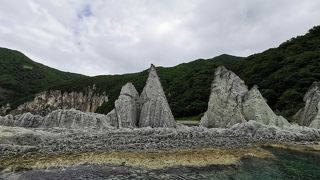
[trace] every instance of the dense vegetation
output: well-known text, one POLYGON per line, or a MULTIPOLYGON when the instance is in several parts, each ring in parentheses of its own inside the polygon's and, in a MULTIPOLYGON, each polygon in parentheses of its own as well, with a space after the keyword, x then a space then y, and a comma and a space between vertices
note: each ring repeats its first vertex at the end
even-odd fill
POLYGON ((305 35, 294 38, 280 45, 279 47, 270 49, 262 53, 250 56, 244 60, 239 68, 236 72, 251 86, 255 84, 259 85, 261 92, 268 101, 268 104, 275 110, 279 112, 284 116, 289 117, 299 110, 303 105, 303 96, 311 84, 315 81, 320 81, 320 25, 312 29, 305 35))
MULTIPOLYGON (((316 81, 320 79, 320 26, 312 29, 305 35, 294 38, 282 44, 278 48, 273 48, 261 53, 252 55, 246 58, 237 57, 228 55, 223 55, 210 59, 201 59, 168 68, 162 67, 157 68, 159 75, 170 105, 176 118, 183 117, 198 116, 206 110, 208 98, 210 93, 210 86, 212 81, 215 68, 221 65, 225 66, 239 75, 250 87, 256 84, 259 88, 271 107, 277 112, 287 117, 292 116, 303 104, 303 96, 312 82, 316 81)), ((35 75, 37 77, 42 77, 42 81, 28 81, 21 84, 22 87, 18 94, 20 99, 22 93, 29 95, 42 89, 52 82, 61 82, 51 88, 66 91, 83 91, 88 85, 96 84, 99 92, 105 91, 109 96, 110 101, 97 110, 105 114, 110 111, 113 107, 114 100, 118 97, 121 87, 127 82, 133 82, 140 94, 145 83, 147 76, 147 70, 138 73, 119 75, 110 75, 91 77, 82 76, 75 79, 76 75, 65 73, 50 69, 50 74, 46 71, 41 76, 35 75), (25 93, 23 89, 29 89, 25 93)), ((3 75, 1 67, 9 67, 1 64, 0 87, 4 87, 7 89, 16 89, 17 85, 16 79, 22 80, 26 78, 35 79, 32 75, 25 75, 31 70, 23 68, 18 69, 12 68, 3 75), (10 73, 14 71, 18 73, 14 78, 10 77, 10 73)), ((4 58, 0 51, 0 63, 4 58)), ((17 67, 16 63, 6 61, 9 63, 17 67)), ((15 56, 11 61, 19 59, 15 56)), ((18 55, 25 58, 22 54, 18 53, 18 55)), ((20 62, 20 66, 25 64, 20 62)))
POLYGON ((13 107, 23 102, 27 99, 31 98, 33 94, 46 89, 50 86, 59 83, 70 80, 74 78, 82 76, 76 74, 59 71, 55 69, 51 68, 35 62, 31 60, 23 54, 17 51, 12 50, 4 48, 0 48, 0 106, 8 102, 10 102, 13 107))
MULTIPOLYGON (((222 55, 210 60, 201 59, 188 63, 184 63, 174 67, 167 68, 161 67, 157 67, 157 71, 167 96, 169 103, 174 114, 177 117, 193 116, 198 115, 206 109, 208 99, 210 92, 210 87, 213 77, 215 68, 223 64, 232 67, 243 58, 226 55, 222 55)), ((102 107, 98 109, 98 112, 107 113, 112 110, 115 99, 118 97, 122 86, 127 82, 132 82, 135 86, 139 93, 141 93, 146 81, 148 73, 146 69, 145 71, 139 73, 120 75, 111 75, 91 77, 90 78, 86 77, 76 79, 55 87, 55 89, 60 89, 64 91, 82 91, 85 87, 95 83, 100 92, 106 91, 109 96, 109 103, 107 103, 102 107)))

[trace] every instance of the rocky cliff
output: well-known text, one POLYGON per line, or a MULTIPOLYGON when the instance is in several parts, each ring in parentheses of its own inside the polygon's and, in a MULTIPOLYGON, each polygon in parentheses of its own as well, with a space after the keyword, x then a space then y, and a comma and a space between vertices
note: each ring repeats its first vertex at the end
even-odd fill
POLYGON ((300 109, 298 113, 295 115, 298 120, 299 125, 305 126, 309 126, 315 128, 320 128, 320 82, 314 82, 308 90, 305 95, 304 98, 305 105, 304 108, 300 109))
POLYGON ((9 115, 2 117, 0 115, 0 125, 7 126, 21 127, 30 128, 54 128, 77 129, 108 129, 112 128, 110 124, 106 115, 80 111, 73 109, 65 110, 56 110, 48 114, 47 116, 43 117, 39 115, 34 115, 28 112, 23 114, 17 115, 9 115))
POLYGON ((99 106, 108 101, 108 97, 104 93, 101 95, 96 92, 96 88, 94 84, 92 87, 88 87, 84 93, 80 92, 62 92, 59 90, 55 90, 47 91, 40 93, 35 96, 34 100, 25 103, 19 106, 14 110, 9 113, 16 114, 20 114, 28 112, 39 115, 44 116, 53 111, 59 109, 69 109, 73 108, 85 112, 95 112, 99 106))
POLYGON ((278 126, 281 127, 289 125, 286 119, 281 116, 277 116, 267 104, 259 91, 256 86, 249 91, 243 80, 240 79, 237 75, 232 72, 221 66, 216 69, 215 73, 215 77, 212 84, 211 88, 211 92, 208 105, 208 109, 205 113, 201 120, 200 125, 206 127, 228 128, 238 123, 242 123, 247 121, 252 120, 268 125, 278 126))
POLYGON ((173 116, 162 87, 154 66, 152 65, 149 71, 149 76, 140 98, 137 91, 132 83, 128 83, 122 87, 119 98, 115 102, 115 107, 112 111, 107 114, 107 118, 111 125, 120 128, 150 127, 166 127, 171 128, 176 127, 176 123, 173 116))

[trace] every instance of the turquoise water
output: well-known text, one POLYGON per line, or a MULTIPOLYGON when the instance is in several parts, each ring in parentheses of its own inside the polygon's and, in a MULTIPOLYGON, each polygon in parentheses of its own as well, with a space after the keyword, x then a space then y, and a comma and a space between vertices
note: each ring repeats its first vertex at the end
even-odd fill
POLYGON ((121 166, 99 165, 85 165, 63 169, 39 170, 35 170, 15 173, 5 177, 5 179, 9 178, 18 179, 30 179, 34 180, 39 179, 57 179, 61 180, 66 179, 214 179, 252 180, 274 180, 281 179, 300 180, 311 179, 320 180, 320 153, 304 153, 292 151, 271 148, 267 148, 277 157, 277 160, 264 160, 256 158, 247 158, 243 159, 241 164, 236 166, 210 166, 198 168, 186 167, 180 167, 161 170, 151 171, 121 166))

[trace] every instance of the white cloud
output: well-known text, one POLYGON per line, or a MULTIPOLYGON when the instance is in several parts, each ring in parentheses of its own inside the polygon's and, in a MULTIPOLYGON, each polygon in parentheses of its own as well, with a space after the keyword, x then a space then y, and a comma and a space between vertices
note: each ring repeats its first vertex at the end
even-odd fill
POLYGON ((320 1, 316 0, 241 0, 161 0, 93 0, 27 0, 23 1, 15 0, 0 0, 0 46, 19 50, 38 62, 63 70, 91 75, 104 74, 116 74, 140 71, 147 68, 150 63, 165 66, 170 66, 198 58, 208 58, 224 53, 245 56, 265 50, 295 36, 303 34, 312 27, 320 24, 320 1))

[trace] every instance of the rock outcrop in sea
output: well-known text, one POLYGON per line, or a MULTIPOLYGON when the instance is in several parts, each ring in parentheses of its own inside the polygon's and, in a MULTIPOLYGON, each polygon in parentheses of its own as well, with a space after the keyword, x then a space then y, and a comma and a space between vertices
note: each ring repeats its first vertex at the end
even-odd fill
POLYGON ((176 123, 168 103, 164 92, 154 66, 152 65, 149 71, 149 76, 140 98, 137 91, 132 83, 128 83, 122 87, 119 98, 115 102, 115 107, 112 111, 107 114, 108 122, 113 126, 120 128, 150 127, 166 127, 171 128, 176 127, 176 123))
POLYGON ((215 73, 215 77, 211 86, 211 92, 208 105, 208 109, 205 113, 201 120, 200 125, 206 127, 224 128, 228 128, 238 123, 248 122, 246 121, 252 120, 268 125, 278 126, 281 127, 290 125, 286 119, 281 116, 277 116, 268 105, 264 99, 256 86, 249 91, 243 80, 239 78, 236 74, 222 66, 221 66, 216 69, 215 73))
POLYGON ((26 113, 18 115, 9 115, 2 117, 0 115, 0 125, 7 126, 19 127, 30 128, 45 128, 43 129, 52 128, 77 129, 108 129, 112 128, 110 124, 106 115, 87 112, 83 112, 75 109, 64 110, 56 110, 48 114, 47 116, 43 117, 39 115, 34 115, 30 113, 26 113))
POLYGON ((55 110, 60 109, 76 109, 85 112, 95 112, 99 106, 108 101, 108 97, 104 93, 101 95, 96 92, 96 87, 94 84, 92 87, 88 87, 84 93, 80 92, 63 92, 59 90, 55 90, 45 91, 40 93, 35 96, 34 100, 25 103, 19 106, 14 110, 9 113, 13 114, 20 114, 28 112, 39 115, 44 116, 55 110))
POLYGON ((314 82, 311 86, 306 93, 304 97, 305 106, 301 109, 298 112, 295 116, 299 119, 298 120, 299 125, 304 126, 308 126, 314 128, 319 128, 320 130, 320 82, 314 82))
POLYGON ((139 123, 139 127, 167 127, 169 128, 176 127, 176 123, 173 115, 164 92, 158 76, 154 65, 151 65, 149 72, 149 76, 140 97, 141 109, 139 123))

